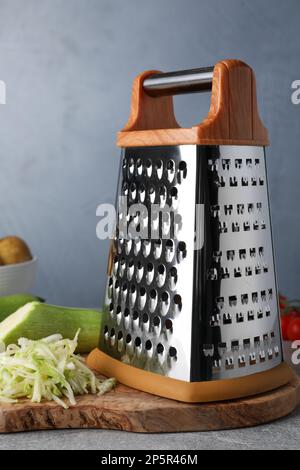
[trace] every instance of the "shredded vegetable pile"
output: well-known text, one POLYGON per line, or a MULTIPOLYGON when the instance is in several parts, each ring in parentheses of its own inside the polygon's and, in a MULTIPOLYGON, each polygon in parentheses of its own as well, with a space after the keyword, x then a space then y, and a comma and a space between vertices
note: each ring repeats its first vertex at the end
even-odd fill
POLYGON ((17 345, 9 345, 6 349, 4 344, 0 344, 0 402, 15 403, 21 398, 28 398, 33 402, 40 402, 44 399, 49 401, 53 400, 64 408, 68 408, 68 402, 71 406, 76 404, 75 396, 89 393, 102 395, 116 387, 116 379, 101 381, 95 375, 85 364, 83 358, 75 354, 79 334, 79 330, 73 340, 65 339, 58 334, 36 341, 20 338, 17 345), (62 399, 67 397, 67 401, 62 399))

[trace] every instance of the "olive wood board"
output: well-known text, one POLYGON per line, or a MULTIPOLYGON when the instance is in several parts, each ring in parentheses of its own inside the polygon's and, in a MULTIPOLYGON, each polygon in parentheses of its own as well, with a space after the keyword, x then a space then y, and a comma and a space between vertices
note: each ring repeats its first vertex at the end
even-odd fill
POLYGON ((103 396, 86 395, 77 398, 77 404, 65 410, 54 402, 32 403, 26 399, 14 404, 0 404, 0 432, 5 433, 44 430, 73 429, 95 429, 118 430, 140 433, 155 433, 222 430, 254 426, 270 422, 286 416, 293 412, 300 403, 300 378, 295 374, 292 380, 286 385, 276 390, 249 398, 223 402, 204 404, 193 404, 183 403, 159 397, 135 390, 119 384, 116 389, 103 396))

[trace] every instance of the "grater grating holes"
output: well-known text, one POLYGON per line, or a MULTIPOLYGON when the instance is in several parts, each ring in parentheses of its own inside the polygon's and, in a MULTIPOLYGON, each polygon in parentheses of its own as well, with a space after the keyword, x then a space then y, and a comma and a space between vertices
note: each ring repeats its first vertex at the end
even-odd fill
POLYGON ((168 332, 172 332, 173 328, 173 323, 171 319, 166 319, 165 323, 165 327, 168 332))
POLYGON ((134 342, 135 348, 135 352, 136 350, 137 355, 141 355, 140 354, 142 351, 142 341, 140 337, 136 337, 134 342))
POLYGON ((243 160, 241 159, 235 159, 235 168, 237 169, 241 169, 243 165, 243 160))
POLYGON ((151 357, 153 353, 153 346, 151 341, 149 340, 147 340, 145 344, 145 349, 148 357, 151 358, 151 357))
POLYGON ((175 244, 173 240, 169 239, 166 242, 166 250, 165 257, 167 262, 170 263, 172 262, 175 252, 175 244))
POLYGON ((113 347, 115 343, 116 339, 116 335, 115 330, 116 329, 112 328, 110 334, 109 341, 110 339, 110 345, 113 347))
POLYGON ((154 276, 154 267, 153 263, 148 263, 147 268, 146 280, 148 285, 149 285, 153 282, 154 276))
POLYGON ((183 261, 187 256, 187 250, 186 243, 182 241, 178 243, 178 253, 177 258, 179 263, 183 261))
POLYGON ((137 328, 139 324, 139 314, 137 310, 134 310, 132 314, 132 322, 134 327, 137 328))
POLYGON ((182 304, 182 297, 178 294, 177 293, 174 297, 173 302, 174 300, 174 314, 176 315, 180 313, 182 309, 183 305, 182 304))
POLYGON ((136 201, 137 195, 137 187, 136 183, 132 182, 134 183, 131 183, 130 188, 130 202, 134 203, 136 201))
POLYGON ((176 187, 172 187, 170 191, 170 207, 174 210, 176 210, 178 207, 178 189, 176 187))
POLYGON ((146 258, 150 255, 151 251, 151 241, 149 240, 144 240, 143 242, 142 253, 144 257, 145 258, 146 258))
POLYGON ((174 347, 170 347, 169 350, 169 357, 173 359, 177 358, 177 349, 174 347))
POLYGON ((178 276, 177 269, 174 265, 170 270, 169 283, 169 287, 171 290, 175 290, 176 289, 176 285, 178 280, 178 276))
POLYGON ((229 159, 222 159, 222 166, 223 170, 230 170, 231 164, 231 160, 229 159))
POLYGON ((128 263, 127 270, 127 278, 130 282, 132 280, 134 273, 134 260, 132 259, 130 259, 128 263))
POLYGON ((122 190, 122 195, 126 197, 128 196, 129 190, 129 186, 127 182, 126 181, 123 183, 122 190))
POLYGON ((144 287, 141 287, 139 291, 139 303, 138 301, 139 308, 140 310, 144 310, 146 303, 147 299, 146 290, 144 287))
POLYGON ((131 343, 132 339, 131 335, 129 334, 127 334, 126 339, 126 343, 129 344, 131 343))
POLYGON ((125 271, 126 265, 126 261, 124 257, 122 257, 120 261, 119 268, 119 276, 122 277, 123 277, 125 271))
POLYGON ((134 308, 136 302, 137 294, 135 284, 131 285, 129 297, 129 304, 131 308, 134 308))
POLYGON ((146 198, 146 188, 144 184, 142 183, 141 183, 138 189, 138 198, 139 202, 143 204, 145 202, 146 198))
POLYGON ((237 212, 239 215, 243 215, 245 211, 245 205, 243 204, 238 204, 237 207, 237 212))
POLYGON ((150 292, 149 299, 149 304, 148 306, 151 313, 152 313, 156 310, 158 299, 158 295, 156 290, 154 289, 153 288, 150 292))
POLYGON ((247 316, 248 314, 248 321, 254 321, 255 319, 255 314, 253 310, 249 310, 247 316))
POLYGON ((136 255, 137 257, 141 250, 141 241, 140 239, 136 239, 134 242, 134 253, 135 257, 136 255))
POLYGON ((133 158, 130 158, 128 164, 128 178, 130 178, 133 174, 134 176, 135 168, 135 163, 133 158))
POLYGON ((130 240, 126 240, 125 243, 125 251, 126 255, 129 255, 131 251, 133 243, 132 240, 128 239, 130 240))
POLYGON ((249 185, 249 181, 248 177, 242 177, 241 180, 241 186, 243 187, 247 187, 249 185))
POLYGON ((138 158, 136 162, 136 176, 141 176, 143 173, 143 164, 142 159, 138 158))
POLYGON ((156 201, 156 191, 154 185, 150 185, 148 189, 148 196, 149 202, 150 204, 154 204, 156 201))
POLYGON ((160 180, 162 178, 163 174, 163 163, 160 159, 159 161, 157 161, 155 166, 156 174, 157 178, 160 180))
POLYGON ((162 254, 162 242, 159 238, 158 240, 155 240, 153 244, 154 246, 153 254, 155 259, 156 260, 160 259, 160 258, 162 254))
POLYGON ((182 183, 185 178, 186 180, 187 174, 187 165, 185 161, 180 161, 179 166, 179 168, 177 176, 177 180, 178 184, 180 184, 182 183))
POLYGON ((145 163, 144 174, 147 178, 151 178, 153 169, 153 167, 151 159, 147 159, 145 163))
POLYGON ((140 262, 142 261, 138 261, 137 265, 136 274, 136 279, 137 283, 140 283, 142 281, 144 274, 144 267, 142 263, 140 262))
POLYGON ((156 348, 156 352, 158 356, 159 361, 162 363, 164 359, 165 349, 163 345, 164 344, 159 343, 156 348))
POLYGON ((153 327, 155 335, 158 336, 160 335, 161 327, 161 322, 160 317, 156 316, 153 319, 153 327))
POLYGON ((179 234, 182 229, 183 225, 182 216, 178 213, 176 213, 174 217, 174 234, 177 239, 178 237, 179 234))
POLYGON ((243 323, 244 321, 244 317, 243 313, 237 313, 236 316, 236 322, 239 323, 243 323))
POLYGON ((117 337, 118 341, 122 340, 123 339, 123 335, 122 331, 119 331, 117 337))
POLYGON ((157 282, 158 287, 163 287, 166 281, 166 269, 164 265, 162 264, 158 266, 157 271, 156 284, 157 282))
POLYGON ((172 183, 174 179, 175 175, 175 162, 173 160, 169 160, 167 163, 166 168, 166 175, 169 183, 172 183))
POLYGON ((166 291, 164 291, 161 296, 160 305, 160 312, 162 316, 166 316, 169 310, 170 306, 170 296, 168 292, 166 291))
POLYGON ((161 209, 165 207, 167 200, 167 190, 165 186, 161 186, 159 189, 159 205, 161 209))

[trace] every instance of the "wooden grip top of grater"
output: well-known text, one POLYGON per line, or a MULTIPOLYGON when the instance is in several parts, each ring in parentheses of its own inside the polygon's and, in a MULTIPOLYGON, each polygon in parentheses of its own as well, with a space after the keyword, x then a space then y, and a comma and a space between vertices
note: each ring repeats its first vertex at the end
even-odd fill
POLYGON ((143 90, 143 82, 149 76, 160 72, 156 71, 150 71, 142 73, 134 79, 130 118, 122 131, 118 133, 117 145, 121 147, 155 146, 192 144, 199 145, 236 145, 265 146, 269 145, 268 132, 261 121, 258 111, 255 74, 247 64, 237 60, 226 60, 216 64, 214 68, 210 110, 203 122, 190 128, 181 128, 177 122, 174 113, 172 96, 151 97, 143 90))

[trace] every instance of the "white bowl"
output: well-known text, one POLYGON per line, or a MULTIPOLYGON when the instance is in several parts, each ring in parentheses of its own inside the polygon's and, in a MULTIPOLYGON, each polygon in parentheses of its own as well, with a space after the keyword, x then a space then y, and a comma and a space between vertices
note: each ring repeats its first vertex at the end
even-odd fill
POLYGON ((11 295, 21 293, 30 293, 35 281, 37 266, 37 258, 33 258, 33 259, 27 262, 11 265, 4 266, 0 266, 0 296, 11 295))

